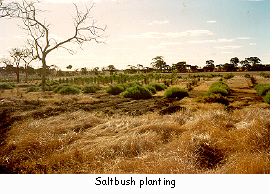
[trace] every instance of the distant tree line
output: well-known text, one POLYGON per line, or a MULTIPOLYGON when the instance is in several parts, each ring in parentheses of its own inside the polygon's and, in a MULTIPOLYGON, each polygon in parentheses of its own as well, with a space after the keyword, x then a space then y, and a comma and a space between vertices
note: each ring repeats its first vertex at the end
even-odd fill
MULTIPOLYGON (((246 71, 270 71, 270 66, 268 63, 267 65, 261 64, 261 62, 260 58, 256 57, 252 57, 244 58, 246 59, 240 61, 238 57, 234 57, 230 59, 230 63, 221 64, 215 65, 215 64, 214 60, 207 60, 204 67, 199 67, 196 65, 191 65, 186 63, 186 61, 182 61, 175 64, 169 65, 167 65, 162 56, 158 56, 154 58, 153 58, 151 64, 152 68, 147 68, 141 67, 141 69, 145 70, 149 71, 166 72, 171 72, 175 71, 179 73, 198 72, 225 72, 246 71)), ((134 65, 132 70, 130 67, 129 71, 137 72, 140 69, 136 69, 134 65)))
MULTIPOLYGON (((129 74, 144 73, 158 72, 159 73, 170 73, 174 72, 179 73, 209 72, 225 72, 248 71, 270 71, 270 66, 268 63, 267 65, 261 64, 261 60, 257 57, 248 57, 241 61, 236 57, 231 58, 229 63, 215 65, 214 60, 207 60, 204 67, 199 67, 196 65, 190 65, 185 62, 187 61, 181 61, 171 65, 167 65, 162 56, 158 56, 153 58, 151 63, 151 67, 145 67, 141 64, 133 65, 128 65, 126 69, 122 70, 118 70, 114 65, 109 65, 100 69, 99 67, 95 67, 92 69, 88 69, 87 67, 83 67, 79 69, 73 69, 73 65, 67 65, 67 71, 63 71, 56 65, 46 66, 46 74, 53 76, 64 76, 87 75, 102 75, 107 73, 111 75, 119 71, 129 74)), ((19 74, 25 74, 25 80, 27 83, 28 75, 36 75, 41 76, 44 70, 42 68, 36 69, 28 65, 35 59, 32 54, 30 50, 26 49, 21 49, 15 48, 10 51, 10 58, 4 58, 0 59, 0 63, 2 67, 0 67, 0 75, 4 76, 13 74, 17 76, 16 77, 17 82, 19 82, 19 74)))
POLYGON ((182 73, 205 72, 224 72, 247 71, 270 71, 270 66, 268 63, 267 65, 261 64, 261 60, 257 57, 252 57, 244 58, 246 59, 240 61, 238 57, 234 57, 230 59, 230 63, 221 64, 215 65, 215 64, 214 60, 207 60, 204 67, 199 67, 196 65, 191 65, 186 63, 188 62, 184 61, 181 61, 171 65, 167 65, 167 64, 162 56, 158 56, 154 58, 153 58, 151 63, 151 67, 143 67, 145 66, 139 64, 135 66, 131 65, 128 65, 128 68, 124 71, 128 73, 133 73, 144 72, 144 73, 156 71, 155 72, 167 73, 174 72, 182 73))

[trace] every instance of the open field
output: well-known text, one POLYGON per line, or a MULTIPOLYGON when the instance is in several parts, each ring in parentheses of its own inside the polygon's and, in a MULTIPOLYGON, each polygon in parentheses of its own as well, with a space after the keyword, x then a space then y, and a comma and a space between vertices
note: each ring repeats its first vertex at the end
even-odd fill
MULTIPOLYGON (((168 77, 151 80, 162 83, 169 80, 169 88, 178 87, 187 91, 188 96, 181 98, 166 98, 164 94, 166 89, 157 92, 147 99, 139 99, 125 98, 122 94, 113 95, 106 93, 110 82, 98 85, 99 89, 95 92, 87 94, 83 92, 78 94, 64 95, 52 90, 44 93, 40 91, 28 92, 29 84, 1 90, 0 99, 0 115, 1 119, 0 130, 0 173, 183 173, 250 173, 255 174, 270 173, 270 105, 264 101, 264 97, 257 94, 254 83, 245 73, 233 73, 234 77, 227 79, 221 74, 217 76, 208 76, 204 73, 197 78, 193 75, 179 75, 170 82, 168 77), (223 95, 214 92, 212 85, 220 80, 229 87, 228 91, 221 88, 217 88, 223 95), (209 94, 213 90, 213 94, 209 94)), ((249 73, 258 84, 269 84, 269 79, 255 72, 249 73)), ((139 82, 144 85, 144 76, 139 82)), ((63 83, 57 83, 57 87, 63 83)), ((82 83, 77 87, 83 87, 82 83)))

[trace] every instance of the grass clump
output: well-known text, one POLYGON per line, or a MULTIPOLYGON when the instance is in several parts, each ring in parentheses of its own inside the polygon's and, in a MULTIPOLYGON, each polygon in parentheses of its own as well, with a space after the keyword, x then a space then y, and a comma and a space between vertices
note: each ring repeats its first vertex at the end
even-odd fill
POLYGON ((268 91, 264 97, 264 101, 269 104, 270 104, 270 91, 268 91))
POLYGON ((151 85, 148 85, 144 87, 152 93, 152 94, 156 94, 156 90, 157 92, 156 88, 151 85))
POLYGON ((65 95, 75 94, 79 94, 80 93, 80 89, 74 86, 66 86, 62 88, 61 88, 58 93, 65 95))
POLYGON ((148 99, 152 97, 152 94, 151 93, 147 88, 140 86, 137 85, 137 86, 130 87, 126 89, 123 93, 123 95, 125 98, 142 99, 148 99))
POLYGON ((184 88, 176 87, 172 87, 170 88, 169 88, 165 91, 164 96, 167 98, 174 98, 181 99, 190 95, 188 93, 184 88))
POLYGON ((100 89, 98 86, 94 85, 90 85, 86 86, 82 89, 83 93, 90 94, 90 93, 94 93, 100 89))
POLYGON ((156 83, 152 83, 149 85, 153 87, 157 90, 155 91, 162 91, 166 89, 168 87, 164 84, 156 83))
POLYGON ((0 90, 11 89, 13 89, 15 87, 14 84, 8 83, 0 83, 0 90))
POLYGON ((215 94, 220 94, 224 96, 225 96, 229 95, 230 91, 230 89, 227 84, 221 81, 217 82, 216 82, 211 85, 208 92, 208 95, 215 94))
POLYGON ((142 84, 137 82, 130 82, 128 83, 120 84, 120 87, 121 85, 124 89, 125 90, 128 88, 136 86, 142 86, 142 84))
POLYGON ((79 87, 72 85, 67 84, 63 84, 58 86, 54 89, 54 92, 64 95, 79 94, 81 92, 79 87))
POLYGON ((125 90, 124 86, 123 86, 119 84, 117 85, 110 85, 108 89, 107 88, 107 93, 113 95, 117 95, 121 93, 125 90))
POLYGON ((229 101, 227 97, 230 93, 230 89, 227 84, 221 81, 220 81, 213 83, 210 87, 207 93, 204 97, 202 97, 200 101, 207 103, 220 103, 226 105, 230 104, 229 103, 229 101))
POLYGON ((266 96, 264 95, 268 94, 266 93, 270 91, 270 84, 258 84, 255 86, 256 92, 257 90, 258 95, 262 96, 266 96))

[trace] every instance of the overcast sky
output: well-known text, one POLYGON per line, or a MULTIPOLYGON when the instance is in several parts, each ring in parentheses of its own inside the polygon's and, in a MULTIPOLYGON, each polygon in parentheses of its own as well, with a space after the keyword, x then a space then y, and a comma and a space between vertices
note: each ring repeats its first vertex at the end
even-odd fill
MULTIPOLYGON (((148 67, 155 56, 163 56, 168 65, 182 61, 193 65, 204 66, 206 60, 213 59, 216 64, 228 62, 233 57, 238 57, 240 60, 252 56, 257 56, 265 63, 269 63, 270 32, 269 9, 269 0, 95 0, 95 6, 92 14, 97 21, 97 25, 102 26, 108 25, 105 34, 105 44, 97 44, 93 42, 84 45, 83 50, 76 47, 76 55, 71 55, 62 49, 48 55, 48 65, 54 64, 63 69, 71 63, 74 69, 84 67, 92 68, 113 65, 120 69, 132 65, 141 64, 148 67)), ((71 35, 73 27, 72 19, 74 7, 71 0, 41 0, 41 7, 45 10, 49 10, 41 15, 50 24, 51 34, 55 39, 62 39, 71 35)), ((18 26, 21 22, 1 19, 0 24, 0 58, 8 56, 8 52, 11 48, 24 46, 26 38, 25 34, 18 26)), ((80 7, 91 2, 86 0, 80 1, 75 0, 80 7)))

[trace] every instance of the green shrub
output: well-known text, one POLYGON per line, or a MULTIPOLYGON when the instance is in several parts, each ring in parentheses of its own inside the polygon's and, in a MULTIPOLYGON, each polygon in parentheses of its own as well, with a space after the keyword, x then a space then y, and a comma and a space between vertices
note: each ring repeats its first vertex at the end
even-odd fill
POLYGON ((224 96, 226 96, 230 93, 224 88, 219 86, 214 86, 216 87, 211 87, 208 92, 209 96, 211 94, 220 94, 224 96))
POLYGON ((119 85, 110 85, 108 89, 107 88, 107 93, 108 93, 112 95, 117 95, 123 92, 125 89, 122 85, 118 84, 119 85))
POLYGON ((137 82, 128 82, 130 83, 121 84, 120 87, 121 85, 124 89, 125 90, 128 88, 136 86, 141 86, 143 85, 137 82))
POLYGON ((35 86, 32 86, 27 88, 27 92, 37 92, 41 89, 40 88, 35 86))
POLYGON ((94 85, 90 85, 83 87, 82 91, 84 91, 82 92, 87 94, 90 93, 94 93, 100 89, 98 86, 94 85))
POLYGON ((150 85, 148 85, 144 87, 152 93, 152 94, 156 94, 156 88, 150 85))
POLYGON ((56 93, 58 93, 60 89, 61 89, 66 86, 68 86, 68 84, 62 84, 57 86, 52 90, 56 93))
POLYGON ((164 84, 156 83, 150 83, 152 84, 148 84, 156 89, 156 91, 161 91, 166 89, 168 87, 164 84))
POLYGON ((174 98, 181 99, 190 95, 188 93, 184 88, 176 87, 172 87, 170 88, 169 88, 165 91, 164 96, 167 98, 174 98))
POLYGON ((263 96, 265 96, 266 95, 269 90, 270 92, 270 84, 258 84, 255 86, 256 92, 257 90, 258 95, 263 96))
MULTIPOLYGON (((45 91, 52 91, 57 92, 56 89, 58 87, 63 85, 67 85, 65 84, 59 85, 59 82, 54 80, 48 80, 45 85, 45 91)), ((42 85, 42 83, 40 83, 39 86, 40 88, 42 85)))
POLYGON ((66 86, 62 88, 59 90, 60 95, 61 94, 66 95, 75 94, 79 94, 80 93, 80 89, 74 86, 66 86))
POLYGON ((79 87, 67 84, 63 84, 58 86, 54 89, 54 92, 59 93, 65 95, 75 94, 79 94, 80 93, 80 89, 79 87))
POLYGON ((230 89, 227 84, 223 83, 225 82, 218 81, 220 82, 216 82, 211 85, 208 92, 208 95, 213 94, 220 94, 224 96, 225 96, 229 95, 230 91, 230 89))
POLYGON ((234 77, 234 74, 230 73, 226 74, 222 77, 225 79, 230 79, 234 77))
POLYGON ((268 91, 264 97, 264 101, 269 104, 270 104, 270 91, 268 91))
POLYGON ((13 89, 15 87, 14 84, 8 83, 0 83, 0 88, 1 90, 8 89, 13 89))
POLYGON ((139 99, 148 99, 152 97, 152 95, 150 91, 144 87, 140 86, 137 85, 137 86, 130 87, 128 88, 122 93, 124 97, 128 98, 139 99))

